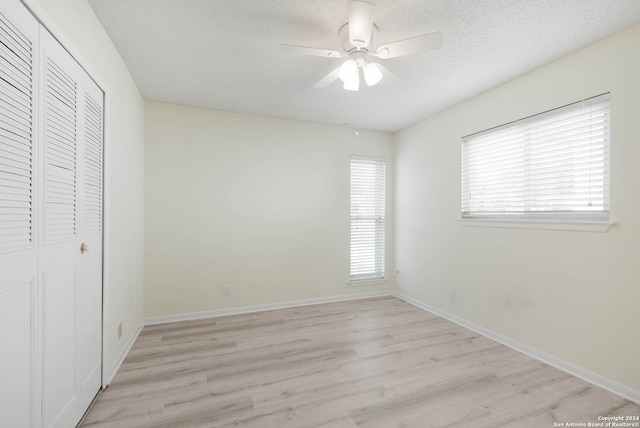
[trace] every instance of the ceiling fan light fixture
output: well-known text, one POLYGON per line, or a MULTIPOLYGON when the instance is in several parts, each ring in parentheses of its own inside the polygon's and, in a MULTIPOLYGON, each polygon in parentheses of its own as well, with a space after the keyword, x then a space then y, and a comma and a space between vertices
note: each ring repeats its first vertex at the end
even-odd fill
POLYGON ((383 77, 383 70, 388 73, 380 63, 387 59, 399 57, 436 50, 442 47, 442 35, 439 31, 393 42, 375 48, 377 35, 379 30, 373 21, 373 17, 375 5, 372 0, 348 0, 349 17, 347 22, 338 29, 338 37, 342 45, 342 52, 333 50, 285 44, 280 47, 287 51, 294 51, 302 54, 332 58, 347 58, 343 64, 337 67, 314 85, 315 89, 327 87, 340 78, 346 90, 358 91, 360 82, 360 68, 362 68, 365 81, 368 86, 373 86, 379 83, 383 77), (367 61, 373 57, 377 58, 373 64, 367 61))
POLYGON ((346 90, 353 91, 358 91, 359 89, 359 85, 360 81, 358 69, 356 67, 355 73, 348 80, 344 81, 344 86, 342 87, 346 90))
POLYGON ((353 80, 358 78, 358 65, 354 59, 348 59, 341 67, 339 73, 339 78, 345 83, 353 80))
POLYGON ((363 72, 365 80, 368 86, 373 86, 380 82, 383 76, 381 71, 379 67, 373 63, 367 63, 363 68, 363 72))

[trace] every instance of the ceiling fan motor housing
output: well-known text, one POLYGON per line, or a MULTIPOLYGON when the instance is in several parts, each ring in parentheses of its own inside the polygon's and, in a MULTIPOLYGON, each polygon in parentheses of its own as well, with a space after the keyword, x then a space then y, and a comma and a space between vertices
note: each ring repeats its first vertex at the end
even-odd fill
POLYGON ((367 52, 369 51, 371 46, 373 46, 378 32, 378 27, 373 23, 372 28, 369 44, 365 46, 358 47, 351 43, 349 37, 349 23, 346 23, 339 29, 338 34, 340 40, 342 44, 344 51, 350 53, 355 50, 359 50, 367 52))

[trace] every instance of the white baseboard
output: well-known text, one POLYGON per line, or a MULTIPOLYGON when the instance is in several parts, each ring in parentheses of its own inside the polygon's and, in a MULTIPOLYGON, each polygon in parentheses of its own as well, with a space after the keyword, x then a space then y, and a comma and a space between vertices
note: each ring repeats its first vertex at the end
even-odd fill
POLYGON ((126 346, 122 351, 118 359, 112 368, 108 370, 107 374, 106 379, 103 380, 103 389, 110 384, 126 357, 129 353, 133 345, 138 337, 144 326, 144 323, 141 323, 138 327, 136 332, 130 339, 126 346))
POLYGON ((485 328, 467 320, 420 301, 397 291, 392 291, 393 295, 417 307, 432 313, 448 320, 522 353, 588 382, 634 402, 640 405, 640 391, 619 383, 603 376, 566 361, 547 353, 516 341, 508 337, 485 328))
POLYGON ((145 318, 144 325, 149 325, 206 318, 265 311, 327 303, 377 297, 391 296, 394 294, 389 290, 383 290, 379 291, 365 292, 335 296, 280 302, 267 304, 238 307, 195 312, 151 317, 145 318))

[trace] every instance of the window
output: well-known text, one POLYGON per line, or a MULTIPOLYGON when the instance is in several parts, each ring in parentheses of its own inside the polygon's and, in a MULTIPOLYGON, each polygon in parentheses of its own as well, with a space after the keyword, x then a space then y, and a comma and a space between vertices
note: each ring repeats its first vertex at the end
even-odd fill
POLYGON ((610 116, 609 93, 462 138, 462 219, 486 219, 538 221, 595 222, 609 222, 609 168, 610 116))
POLYGON ((385 271, 385 175, 386 162, 380 159, 351 156, 351 195, 350 202, 351 222, 350 277, 352 281, 384 279, 385 271))

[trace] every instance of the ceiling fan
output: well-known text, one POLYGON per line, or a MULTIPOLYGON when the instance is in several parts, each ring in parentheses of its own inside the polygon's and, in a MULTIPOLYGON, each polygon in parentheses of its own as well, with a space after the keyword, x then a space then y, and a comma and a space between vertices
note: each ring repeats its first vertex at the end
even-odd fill
POLYGON ((360 68, 368 86, 373 86, 380 82, 383 76, 379 66, 370 58, 389 59, 439 49, 442 45, 442 32, 431 33, 386 44, 378 47, 374 51, 374 42, 378 32, 378 28, 373 21, 373 13, 375 5, 371 2, 359 0, 349 0, 348 4, 349 14, 348 22, 341 27, 338 32, 339 39, 341 40, 344 52, 311 47, 287 44, 281 45, 282 49, 301 54, 333 58, 348 58, 343 64, 335 69, 314 85, 315 88, 325 88, 338 79, 344 83, 344 90, 358 91, 360 84, 360 68))

